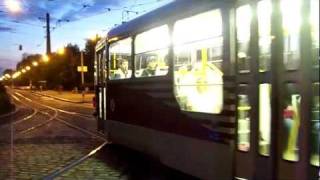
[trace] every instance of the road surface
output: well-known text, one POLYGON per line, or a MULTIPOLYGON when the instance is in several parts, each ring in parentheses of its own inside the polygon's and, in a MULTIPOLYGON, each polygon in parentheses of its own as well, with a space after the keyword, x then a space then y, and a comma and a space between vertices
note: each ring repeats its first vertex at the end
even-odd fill
POLYGON ((166 167, 144 155, 121 146, 110 144, 103 135, 96 132, 96 122, 92 115, 94 109, 87 104, 83 104, 66 102, 43 96, 25 90, 7 89, 14 103, 18 109, 14 114, 0 119, 0 179, 135 179, 139 180, 144 179, 194 179, 194 178, 166 167))

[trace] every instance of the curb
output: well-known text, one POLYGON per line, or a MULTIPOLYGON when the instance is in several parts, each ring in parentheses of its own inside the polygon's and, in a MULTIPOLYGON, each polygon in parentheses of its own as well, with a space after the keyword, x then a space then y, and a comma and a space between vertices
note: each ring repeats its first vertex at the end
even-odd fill
POLYGON ((0 115, 0 119, 14 114, 18 112, 19 109, 20 111, 20 108, 19 107, 15 107, 14 110, 11 111, 7 113, 0 115))
POLYGON ((85 103, 90 104, 90 102, 74 101, 66 99, 53 96, 40 93, 33 91, 32 92, 32 93, 42 96, 50 97, 51 98, 62 101, 73 103, 85 104, 87 104, 85 103))

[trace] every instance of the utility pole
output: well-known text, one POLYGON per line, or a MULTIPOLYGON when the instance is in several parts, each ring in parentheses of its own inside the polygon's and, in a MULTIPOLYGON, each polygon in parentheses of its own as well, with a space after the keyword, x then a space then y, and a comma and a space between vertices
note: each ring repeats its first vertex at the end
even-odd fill
POLYGON ((85 89, 84 84, 84 73, 83 62, 84 58, 83 55, 83 51, 81 51, 81 58, 80 56, 81 64, 81 79, 82 89, 83 87, 82 92, 82 102, 84 102, 85 95, 85 91, 84 87, 85 89))
MULTIPOLYGON (((82 69, 81 73, 81 83, 84 88, 84 70, 82 69)), ((83 51, 81 51, 81 69, 82 67, 83 69, 83 51)))
POLYGON ((51 45, 50 30, 50 14, 48 13, 46 13, 46 32, 47 48, 47 55, 51 54, 51 45))

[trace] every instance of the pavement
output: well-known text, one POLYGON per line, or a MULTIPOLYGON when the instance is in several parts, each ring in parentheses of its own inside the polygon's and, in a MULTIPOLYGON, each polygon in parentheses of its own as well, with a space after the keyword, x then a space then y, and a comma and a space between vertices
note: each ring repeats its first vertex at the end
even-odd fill
POLYGON ((47 90, 45 91, 33 91, 33 93, 40 95, 45 96, 59 100, 68 102, 79 103, 92 103, 92 99, 94 96, 94 94, 92 93, 85 93, 83 97, 82 93, 77 93, 69 91, 62 91, 60 92, 52 90, 47 90))
MULTIPOLYGON (((0 124, 0 179, 41 179, 56 174, 52 179, 81 179, 86 180, 90 179, 125 180, 132 179, 143 180, 156 179, 160 180, 173 179, 193 180, 194 178, 166 167, 142 154, 118 145, 108 144, 96 152, 96 148, 101 146, 101 144, 107 142, 96 130, 96 119, 92 116, 93 108, 89 107, 82 103, 81 104, 62 101, 34 93, 29 90, 22 90, 10 89, 9 92, 15 105, 20 108, 16 113, 9 115, 9 117, 3 118, 0 124), (67 170, 62 172, 67 167, 75 162, 79 162, 67 170), (91 154, 86 160, 78 161, 86 157, 91 154), (62 173, 55 174, 61 171, 62 173)), ((74 95, 68 100, 75 100, 80 95, 74 95)), ((71 92, 63 92, 62 95, 71 94, 71 92)), ((52 92, 52 94, 59 94, 56 92, 52 92)))

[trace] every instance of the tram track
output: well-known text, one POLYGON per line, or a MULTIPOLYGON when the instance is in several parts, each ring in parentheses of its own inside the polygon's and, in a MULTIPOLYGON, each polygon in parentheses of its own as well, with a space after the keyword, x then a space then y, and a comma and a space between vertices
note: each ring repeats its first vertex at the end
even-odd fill
POLYGON ((69 162, 62 167, 58 167, 51 173, 44 177, 44 179, 52 179, 59 176, 80 164, 98 152, 102 148, 109 143, 102 135, 96 132, 93 132, 89 130, 76 125, 70 122, 70 119, 75 118, 80 118, 83 120, 87 120, 90 118, 88 115, 82 114, 77 112, 67 111, 47 105, 42 103, 36 102, 22 94, 17 92, 11 92, 10 94, 14 97, 14 99, 24 106, 32 109, 33 113, 28 116, 16 121, 12 124, 15 126, 22 124, 28 121, 30 121, 38 115, 43 115, 50 119, 43 122, 39 123, 27 128, 20 131, 16 132, 16 137, 22 137, 27 134, 54 121, 57 122, 88 135, 92 138, 99 139, 102 143, 95 147, 88 153, 69 162), (70 116, 72 117, 65 117, 70 116))
MULTIPOLYGON (((97 132, 94 132, 85 128, 78 126, 73 123, 70 123, 70 119, 71 119, 74 117, 80 118, 83 120, 89 120, 87 119, 92 118, 85 114, 77 113, 79 112, 67 111, 63 110, 59 108, 56 108, 51 106, 45 105, 41 103, 35 102, 19 93, 15 92, 18 96, 30 102, 44 107, 54 111, 56 114, 54 118, 51 119, 54 120, 54 119, 70 127, 76 129, 85 133, 92 136, 96 136, 105 141, 107 140, 101 135, 97 132), (66 117, 66 115, 68 115, 72 116, 71 118, 70 117, 66 117)), ((50 116, 47 112, 44 112, 34 108, 34 110, 38 112, 39 113, 50 116)), ((45 122, 41 124, 44 125, 52 121, 50 120, 48 120, 47 123, 45 122)), ((24 103, 27 107, 28 105, 28 104, 24 103)), ((30 104, 29 105, 31 107, 30 104)))

